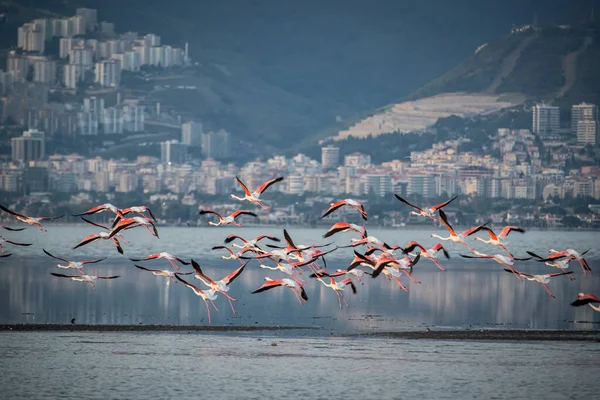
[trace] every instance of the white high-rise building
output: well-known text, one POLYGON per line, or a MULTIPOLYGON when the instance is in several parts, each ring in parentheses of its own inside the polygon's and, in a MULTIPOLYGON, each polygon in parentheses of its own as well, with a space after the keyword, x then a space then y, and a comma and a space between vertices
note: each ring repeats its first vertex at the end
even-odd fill
POLYGON ((69 56, 69 64, 79 65, 83 66, 87 69, 90 69, 93 65, 93 54, 92 49, 88 48, 84 46, 76 46, 71 49, 69 56))
POLYGON ((33 24, 40 28, 43 33, 44 39, 45 41, 49 41, 52 39, 53 35, 52 22, 50 19, 44 18, 41 18, 33 20, 33 24))
POLYGON ((18 47, 22 48, 25 51, 32 52, 36 52, 43 53, 45 48, 45 33, 44 28, 38 24, 32 23, 27 23, 18 28, 18 47))
POLYGON ((85 111, 77 113, 77 121, 79 134, 85 136, 90 136, 98 134, 98 121, 96 117, 90 112, 86 112, 85 111))
POLYGON ((52 60, 40 60, 33 63, 34 71, 33 79, 35 83, 36 82, 52 85, 56 82, 56 72, 57 70, 56 65, 56 61, 52 60))
POLYGON ((175 140, 161 142, 161 164, 181 164, 185 163, 187 156, 187 152, 188 146, 175 140))
POLYGON ((144 130, 144 110, 143 106, 139 106, 136 104, 126 104, 123 108, 124 130, 132 132, 139 132, 144 130))
POLYGON ((122 113, 120 109, 115 107, 109 107, 105 109, 104 108, 102 121, 103 129, 103 133, 108 134, 118 134, 123 132, 123 117, 122 113))
POLYGON ((74 39, 70 37, 61 37, 59 40, 59 57, 62 59, 68 58, 74 44, 74 39))
POLYGON ((133 51, 129 51, 122 53, 118 53, 112 54, 111 59, 118 60, 121 62, 121 69, 129 71, 139 71, 140 65, 139 54, 133 51))
POLYGON ((586 145, 590 145, 595 146, 600 144, 599 129, 599 122, 595 120, 579 120, 577 124, 577 144, 586 145))
POLYGON ((161 40, 160 36, 151 33, 144 36, 143 39, 147 46, 150 47, 156 46, 160 46, 161 40))
POLYGON ((73 21, 70 19, 66 18, 61 20, 61 28, 60 35, 58 36, 67 37, 72 37, 74 32, 73 21))
POLYGON ((542 137, 546 135, 559 130, 560 128, 560 111, 558 106, 550 106, 543 104, 536 104, 532 110, 532 132, 541 136, 542 137))
POLYGON ((72 24, 73 30, 72 34, 75 36, 80 35, 84 35, 86 31, 86 21, 84 17, 79 15, 75 15, 75 16, 70 17, 69 20, 72 24))
POLYGON ((584 103, 580 103, 582 104, 573 105, 571 112, 571 125, 572 131, 578 135, 578 142, 580 141, 579 136, 579 130, 578 123, 581 121, 598 121, 598 106, 594 104, 584 103))
POLYGON ((13 138, 11 140, 11 153, 13 161, 25 162, 39 160, 45 158, 45 133, 35 129, 31 129, 24 132, 22 136, 13 138))
POLYGON ((140 65, 148 65, 150 62, 150 47, 146 46, 143 42, 142 44, 134 44, 133 47, 133 51, 135 52, 139 55, 140 65))
POLYGON ((76 16, 80 16, 83 18, 85 26, 88 30, 92 30, 97 23, 97 11, 96 9, 84 8, 80 8, 76 9, 76 16))
POLYGON ((76 89, 79 82, 84 82, 86 69, 81 65, 70 64, 66 64, 63 70, 64 73, 63 78, 63 83, 66 88, 72 89, 76 89))
POLYGON ((165 66, 165 48, 162 46, 155 46, 150 48, 150 64, 154 66, 165 66))
POLYGON ((322 153, 321 157, 322 161, 322 168, 325 170, 338 168, 339 164, 339 160, 340 152, 338 147, 332 146, 327 146, 322 148, 322 153))
POLYGON ((99 84, 104 87, 118 87, 120 83, 121 69, 121 62, 118 60, 113 59, 109 60, 103 60, 97 63, 95 69, 95 82, 99 84))
POLYGON ((371 165, 371 155, 355 152, 344 157, 344 165, 347 166, 362 167, 366 167, 371 165))
POLYGON ((191 146, 201 146, 202 142, 203 124, 199 122, 189 121, 185 122, 181 125, 182 131, 182 143, 191 146))
POLYGON ((14 52, 15 51, 10 51, 8 56, 7 63, 7 72, 13 73, 15 81, 22 81, 26 79, 29 68, 29 60, 14 52))

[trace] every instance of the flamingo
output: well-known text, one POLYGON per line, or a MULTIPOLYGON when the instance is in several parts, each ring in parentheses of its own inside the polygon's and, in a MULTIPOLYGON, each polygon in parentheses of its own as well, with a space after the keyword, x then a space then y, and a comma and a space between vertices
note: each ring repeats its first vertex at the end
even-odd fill
POLYGON ((240 250, 240 251, 236 253, 234 252, 229 248, 225 246, 221 245, 217 246, 215 246, 210 249, 213 250, 225 249, 230 255, 228 256, 221 256, 222 259, 230 259, 239 260, 243 265, 244 261, 242 259, 243 254, 247 252, 256 252, 256 250, 254 249, 249 249, 251 248, 240 250))
MULTIPOLYGON (((417 247, 419 247, 421 251, 420 252, 421 256, 426 258, 432 261, 440 270, 445 271, 445 268, 442 267, 437 260, 437 255, 439 251, 442 251, 444 256, 448 259, 450 258, 448 253, 441 243, 438 243, 428 250, 418 243, 414 241, 410 241, 405 249, 406 252, 409 253, 413 251, 417 247)), ((415 255, 411 253, 411 255, 415 255)))
POLYGON ((193 273, 191 272, 184 272, 186 273, 166 270, 151 269, 147 268, 134 264, 135 267, 142 270, 150 272, 154 275, 157 276, 163 276, 169 278, 171 281, 176 282, 176 278, 174 278, 178 275, 190 275, 193 273))
MULTIPOLYGON (((573 249, 568 249, 561 251, 550 249, 549 252, 554 253, 547 257, 543 258, 538 256, 534 256, 535 257, 540 259, 540 261, 554 261, 563 258, 568 257, 576 259, 580 264, 585 275, 590 274, 591 276, 592 271, 587 262, 583 257, 590 249, 587 250, 582 253, 580 253, 573 249)), ((534 255, 528 251, 527 253, 533 256, 534 255)))
POLYGON ((485 226, 481 226, 475 231, 469 234, 473 234, 480 230, 486 230, 489 234, 489 240, 486 240, 478 236, 475 236, 474 239, 480 241, 484 243, 491 244, 497 246, 501 248, 505 251, 510 254, 502 242, 503 239, 510 233, 514 231, 517 232, 524 233, 526 231, 516 226, 508 226, 504 227, 500 234, 496 235, 491 228, 485 226))
MULTIPOLYGON (((18 246, 22 246, 24 247, 32 245, 32 243, 21 243, 12 241, 5 238, 0 235, 0 243, 7 243, 18 246)), ((0 250, 3 255, 5 252, 1 244, 0 245, 0 250)))
POLYGON ((173 267, 175 270, 179 270, 179 268, 176 264, 175 261, 176 261, 184 265, 189 265, 190 263, 183 260, 166 252, 160 252, 162 253, 158 253, 150 255, 142 259, 136 259, 130 258, 131 261, 137 262, 150 260, 155 259, 164 259, 168 261, 173 267))
POLYGON ((211 321, 209 303, 208 305, 207 299, 211 303, 215 310, 218 311, 218 308, 215 306, 214 301, 217 297, 214 291, 210 289, 205 291, 201 290, 196 286, 187 282, 178 275, 175 275, 175 278, 182 282, 185 286, 191 289, 197 296, 201 297, 205 304, 208 312, 208 320, 210 325, 212 325, 211 321))
POLYGON ((285 278, 277 280, 274 280, 268 277, 264 277, 266 282, 257 289, 251 293, 253 294, 258 293, 277 287, 281 287, 281 286, 290 288, 296 296, 300 304, 302 305, 308 301, 308 296, 307 296, 302 284, 292 279, 285 278))
POLYGON ((593 310, 598 311, 600 312, 600 299, 596 296, 592 294, 579 293, 578 296, 577 300, 571 303, 571 305, 576 307, 585 305, 589 305, 593 310), (596 305, 591 303, 595 303, 599 305, 596 305))
POLYGON ((111 238, 121 231, 133 228, 139 226, 143 226, 154 236, 159 238, 158 231, 156 227, 153 222, 145 217, 135 217, 131 218, 124 218, 120 219, 109 234, 109 238, 111 238))
POLYGON ((305 282, 299 278, 299 274, 295 272, 295 269, 305 265, 312 264, 317 259, 315 258, 308 260, 297 262, 288 261, 283 263, 279 261, 269 258, 272 261, 277 265, 274 268, 264 264, 260 264, 259 267, 264 269, 277 270, 289 275, 295 280, 301 283, 305 282))
POLYGON ((351 206, 352 207, 359 211, 363 219, 366 221, 368 217, 363 205, 359 201, 352 199, 345 199, 334 203, 331 203, 328 209, 321 218, 323 218, 332 213, 332 212, 345 205, 351 206))
POLYGON ((347 270, 338 269, 333 273, 329 273, 326 269, 321 269, 310 275, 311 278, 320 277, 322 276, 335 277, 346 275, 353 275, 359 281, 364 285, 361 278, 365 274, 370 275, 372 274, 361 269, 353 269, 349 271, 347 270))
POLYGON ((119 217, 124 218, 124 216, 121 210, 117 207, 109 203, 104 203, 106 204, 99 205, 79 214, 73 214, 73 216, 81 216, 90 215, 102 212, 109 211, 113 212, 115 214, 119 217))
POLYGON ((147 212, 149 214, 152 221, 156 222, 156 219, 153 214, 149 207, 145 206, 133 206, 120 210, 120 214, 116 215, 112 225, 113 229, 120 219, 124 218, 125 215, 133 213, 138 214, 149 221, 151 220, 143 213, 147 212))
POLYGON ((85 221, 93 225, 101 228, 107 230, 107 232, 101 232, 96 234, 92 234, 85 237, 80 243, 76 245, 73 249, 76 249, 89 243, 99 240, 111 240, 115 245, 119 253, 123 255, 123 250, 119 241, 117 238, 122 235, 117 235, 114 237, 110 237, 110 229, 102 225, 93 222, 81 217, 85 221))
POLYGON ((254 213, 246 210, 238 210, 234 212, 228 216, 224 218, 218 213, 214 211, 210 210, 201 210, 198 215, 211 214, 215 214, 219 218, 219 222, 215 223, 209 220, 209 225, 217 226, 231 224, 242 228, 242 225, 234 221, 237 216, 244 215, 248 215, 256 217, 258 216, 254 213))
POLYGON ((106 279, 104 280, 119 278, 119 276, 100 276, 81 274, 83 275, 67 275, 55 273, 51 272, 50 274, 57 277, 70 279, 74 281, 85 282, 89 283, 93 287, 94 291, 96 289, 94 281, 98 279, 106 279))
POLYGON ((349 306, 344 297, 343 292, 346 286, 350 286, 352 290, 353 294, 356 294, 356 287, 350 278, 343 279, 343 280, 338 282, 332 277, 330 277, 330 282, 328 283, 324 281, 321 277, 317 277, 317 280, 321 282, 325 286, 330 288, 334 290, 338 298, 340 309, 342 309, 342 300, 346 306, 346 307, 350 307, 349 306))
POLYGON ((411 215, 421 216, 432 219, 432 220, 438 222, 434 215, 435 212, 455 200, 459 196, 456 196, 442 203, 433 206, 429 208, 421 208, 417 206, 410 203, 395 193, 394 195, 397 199, 403 203, 419 211, 420 212, 411 211, 410 214, 411 215))
POLYGON ((243 265, 232 272, 220 280, 214 281, 204 274, 201 269, 199 264, 192 259, 192 265, 197 274, 193 277, 201 281, 213 291, 222 293, 228 300, 231 307, 234 315, 237 315, 232 303, 232 301, 238 301, 231 297, 226 293, 229 289, 228 285, 232 282, 242 273, 248 262, 247 260, 243 265))
POLYGON ((236 181, 242 188, 245 193, 245 197, 239 197, 233 194, 230 195, 231 198, 243 201, 245 200, 258 205, 264 209, 269 210, 270 208, 261 202, 260 199, 261 194, 269 187, 275 183, 282 181, 285 177, 280 177, 272 179, 263 183, 258 189, 251 193, 244 183, 236 176, 236 181))
MULTIPOLYGON (((544 262, 544 264, 548 266, 557 268, 563 271, 567 271, 568 270, 570 261, 575 260, 575 258, 573 257, 568 257, 564 259, 558 259, 551 261, 543 261, 543 257, 540 256, 532 252, 528 251, 527 252, 527 253, 537 259, 539 260, 536 261, 544 262)), ((570 280, 575 280, 574 276, 569 275, 570 280)))
POLYGON ((460 254, 461 257, 466 258, 483 258, 492 259, 502 265, 506 267, 512 271, 517 279, 522 280, 522 277, 518 274, 520 273, 514 266, 514 261, 524 261, 529 260, 533 257, 523 258, 516 258, 510 254, 511 257, 500 254, 492 255, 488 255, 481 253, 477 251, 474 251, 475 256, 466 255, 460 254))
POLYGON ((376 264, 373 267, 374 270, 372 274, 372 278, 376 278, 382 271, 386 267, 390 264, 392 264, 391 267, 399 270, 401 269, 410 279, 416 283, 421 283, 412 277, 412 271, 413 267, 417 264, 421 256, 419 252, 412 260, 409 256, 402 258, 395 258, 390 255, 383 253, 383 255, 378 259, 376 264))
POLYGON ((362 237, 366 237, 366 230, 364 226, 361 226, 344 222, 338 222, 331 227, 323 236, 323 238, 327 238, 337 233, 342 232, 353 231, 360 234, 362 237))
POLYGON ((443 210, 440 209, 439 212, 440 218, 442 222, 449 232, 450 236, 444 238, 436 234, 431 234, 431 236, 439 239, 445 241, 449 240, 455 243, 461 244, 465 246, 474 253, 474 249, 468 245, 465 241, 466 237, 470 235, 474 232, 478 230, 482 226, 484 226, 488 223, 474 227, 457 234, 447 220, 447 217, 443 210))
MULTIPOLYGON (((535 281, 541 284, 547 292, 552 298, 556 298, 555 297, 550 290, 548 286, 551 277, 553 277, 565 275, 569 275, 573 273, 573 271, 555 273, 539 275, 534 275, 517 271, 517 275, 518 274, 529 281, 535 281)), ((515 273, 512 269, 505 268, 504 270, 508 272, 515 273)))
POLYGON ((82 274, 84 274, 82 269, 83 265, 88 264, 97 263, 102 261, 106 259, 106 257, 104 258, 93 260, 86 260, 77 262, 68 260, 60 257, 55 256, 50 253, 44 249, 43 250, 44 253, 53 258, 67 263, 67 265, 56 264, 58 268, 67 269, 71 268, 76 269, 82 274))
POLYGON ((242 240, 243 245, 239 245, 235 243, 232 243, 232 246, 242 249, 251 248, 257 248, 257 243, 261 240, 265 238, 276 242, 280 242, 280 239, 276 237, 268 235, 260 235, 249 241, 246 240, 238 235, 234 234, 230 234, 224 241, 226 243, 230 243, 236 239, 242 240))
POLYGON ((379 239, 373 236, 366 236, 359 239, 351 238, 351 244, 347 246, 340 246, 343 247, 354 247, 365 244, 371 246, 375 246, 381 249, 386 249, 392 251, 397 249, 401 249, 404 253, 406 251, 397 245, 391 246, 379 239))
POLYGON ((44 232, 48 231, 41 225, 41 221, 54 220, 64 217, 63 215, 56 217, 29 217, 12 211, 5 207, 0 204, 0 210, 5 212, 16 217, 16 219, 29 225, 36 226, 42 231, 44 232))

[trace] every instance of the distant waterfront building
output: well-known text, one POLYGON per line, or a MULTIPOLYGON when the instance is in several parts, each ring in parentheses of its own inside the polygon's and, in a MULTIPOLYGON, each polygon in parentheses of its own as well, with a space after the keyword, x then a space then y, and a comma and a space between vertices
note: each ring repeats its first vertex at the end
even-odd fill
POLYGON ((532 110, 532 132, 543 138, 546 135, 558 131, 560 128, 560 111, 558 106, 550 106, 543 104, 536 104, 532 110))
POLYGON ((181 142, 187 145, 192 146, 201 146, 202 142, 203 125, 199 122, 190 121, 182 123, 181 128, 182 137, 181 142))
POLYGON ((103 60, 95 64, 95 82, 104 87, 118 87, 120 83, 121 71, 121 61, 112 59, 110 60, 103 60))
POLYGON ((187 156, 187 152, 188 146, 176 140, 161 142, 161 164, 181 164, 185 163, 187 156))
POLYGON ((161 37, 157 35, 151 33, 146 35, 143 38, 145 44, 149 47, 160 46, 161 42, 161 37))
POLYGON ((338 147, 332 146, 331 145, 322 148, 321 161, 322 166, 323 170, 336 169, 339 165, 339 159, 340 153, 338 147))
POLYGON ((291 175, 286 177, 287 189, 287 194, 298 195, 302 195, 304 192, 304 177, 301 175, 291 175))
POLYGON ((114 23, 106 22, 107 21, 102 21, 100 24, 100 31, 104 34, 109 36, 113 36, 115 33, 115 28, 114 23))
POLYGON ((344 157, 344 166, 362 167, 366 167, 371 165, 371 155, 355 152, 344 157))
POLYGON ((18 47, 22 48, 25 51, 32 52, 36 52, 43 53, 45 48, 45 32, 39 24, 33 23, 27 23, 18 28, 18 47))
POLYGON ((139 132, 144 131, 144 107, 136 104, 126 104, 123 108, 124 130, 131 132, 139 132))
POLYGON ((600 139, 599 122, 595 120, 579 120, 577 124, 577 144, 586 145, 590 145, 595 146, 600 144, 600 139))
POLYGON ((74 36, 81 35, 85 34, 86 30, 86 23, 85 18, 79 15, 76 15, 69 18, 72 28, 72 35, 74 36))
POLYGON ((23 81, 26 79, 29 68, 29 60, 16 53, 15 51, 10 51, 7 60, 7 73, 13 73, 14 81, 23 81))
POLYGON ((86 70, 84 66, 80 65, 68 64, 63 67, 63 83, 66 88, 72 89, 76 89, 78 84, 85 80, 85 74, 86 70))
POLYGON ((408 181, 407 194, 412 195, 420 195, 427 198, 435 197, 436 191, 435 179, 433 175, 421 174, 416 174, 414 175, 410 175, 408 181))
POLYGON ((594 104, 590 104, 584 102, 584 103, 573 105, 571 111, 571 126, 573 131, 576 132, 577 130, 577 123, 582 120, 589 120, 598 121, 598 106, 594 104))
POLYGON ((93 62, 93 51, 89 48, 82 45, 79 45, 72 48, 69 54, 69 64, 78 65, 82 65, 87 69, 91 69, 93 62))
POLYGON ((108 107, 103 110, 102 121, 103 133, 108 134, 118 134, 123 132, 123 127, 124 123, 122 113, 120 109, 115 107, 108 107))
POLYGON ((205 133, 201 133, 201 143, 203 156, 214 159, 225 158, 229 157, 231 152, 230 137, 230 133, 222 129, 216 132, 212 131, 205 133))
POLYGON ((366 182, 364 189, 366 194, 368 194, 372 191, 375 195, 380 197, 384 197, 392 193, 392 186, 391 179, 388 175, 380 174, 372 175, 364 175, 366 182))
POLYGON ((24 163, 31 161, 40 160, 45 157, 45 133, 35 129, 31 129, 24 132, 22 136, 13 138, 11 140, 11 157, 12 161, 16 161, 24 163))
POLYGON ((33 63, 34 70, 33 81, 36 82, 52 85, 56 82, 56 72, 57 70, 56 65, 56 61, 52 60, 41 60, 33 63))
POLYGON ((77 8, 76 11, 76 16, 80 16, 83 18, 85 26, 86 26, 87 30, 92 30, 97 23, 97 11, 96 9, 84 8, 77 8))

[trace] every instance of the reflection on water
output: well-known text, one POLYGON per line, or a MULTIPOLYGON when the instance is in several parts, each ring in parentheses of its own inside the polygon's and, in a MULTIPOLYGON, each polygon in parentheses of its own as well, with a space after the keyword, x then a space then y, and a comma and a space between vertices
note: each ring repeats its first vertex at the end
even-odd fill
MULTIPOLYGON (((573 321, 600 321, 599 315, 588 307, 574 308, 568 304, 581 292, 599 292, 600 280, 597 276, 585 277, 577 270, 577 281, 562 276, 551 281, 550 286, 557 299, 550 298, 539 284, 526 281, 520 282, 494 262, 483 260, 465 266, 451 260, 445 263, 449 271, 443 272, 424 264, 414 274, 421 284, 406 283, 410 291, 406 293, 382 276, 377 279, 363 278, 364 284, 357 283, 358 294, 345 291, 350 308, 340 311, 335 293, 312 279, 305 286, 310 301, 301 307, 292 292, 286 288, 276 288, 260 294, 250 293, 263 283, 263 277, 281 278, 280 272, 260 270, 256 261, 252 261, 238 279, 231 284, 229 294, 238 300, 234 305, 239 316, 234 316, 225 298, 221 295, 215 302, 220 311, 211 313, 213 325, 274 325, 315 326, 342 331, 423 329, 423 325, 434 327, 489 327, 555 329, 599 329, 600 324, 573 321)), ((48 257, 16 258, 3 264, 0 276, 0 323, 68 323, 74 317, 77 323, 135 324, 207 324, 206 309, 201 299, 182 285, 134 268, 132 262, 111 259, 87 268, 86 273, 103 275, 120 275, 119 279, 97 282, 97 291, 87 284, 53 277, 48 273, 57 271, 54 261, 48 257)), ((206 274, 218 279, 239 266, 239 262, 212 259, 203 266, 206 274)), ((166 268, 164 259, 145 263, 149 268, 166 268)), ((527 263, 528 271, 546 271, 539 264, 527 263)), ((200 283, 188 276, 188 282, 200 283)), ((599 267, 598 263, 592 263, 592 268, 599 267)))
MULTIPOLYGON (((239 316, 234 316, 225 298, 221 294, 216 302, 221 312, 211 312, 213 325, 276 325, 317 326, 329 329, 351 331, 421 329, 425 327, 493 327, 553 329, 599 329, 600 314, 587 307, 574 308, 569 305, 580 291, 600 293, 600 281, 597 275, 584 277, 577 262, 572 265, 577 281, 562 277, 551 279, 550 287, 557 299, 550 298, 539 283, 516 280, 514 276, 503 271, 501 265, 489 260, 465 260, 457 256, 464 248, 447 242, 453 259, 441 261, 448 271, 439 271, 429 260, 423 260, 416 266, 414 275, 422 284, 414 284, 405 279, 409 292, 405 292, 382 276, 377 279, 363 278, 364 284, 357 283, 358 293, 345 292, 350 309, 339 310, 335 293, 317 282, 309 281, 305 286, 310 301, 302 307, 288 288, 276 288, 258 295, 250 293, 262 284, 265 276, 277 279, 285 276, 279 272, 260 269, 257 261, 252 261, 231 287, 229 294, 239 300, 234 304, 239 316)), ((125 257, 117 254, 112 243, 103 240, 72 251, 72 246, 96 229, 89 226, 49 226, 48 234, 30 228, 23 232, 12 232, 10 238, 35 243, 29 248, 8 248, 14 256, 0 260, 0 323, 68 323, 73 317, 79 323, 136 324, 207 324, 205 305, 201 299, 182 285, 137 269, 127 257, 135 258, 166 251, 186 259, 195 258, 210 277, 220 279, 240 265, 238 261, 224 261, 219 258, 222 253, 211 252, 209 248, 220 243, 231 232, 250 239, 264 232, 281 237, 281 228, 160 228, 161 239, 153 238, 143 229, 126 232, 125 257), (95 292, 88 284, 52 277, 49 272, 65 272, 56 268, 56 261, 42 254, 42 247, 56 255, 79 260, 109 256, 107 261, 86 266, 86 273, 101 275, 121 275, 119 279, 98 282, 95 292)), ((560 248, 593 249, 587 254, 592 269, 600 269, 597 232, 533 232, 514 237, 509 247, 517 256, 529 249, 544 255, 550 247, 560 248)), ((368 233, 392 244, 404 244, 413 238, 428 247, 437 242, 429 236, 433 230, 373 230, 368 233)), ((288 228, 297 244, 323 243, 323 230, 288 228)), ((327 256, 329 270, 344 268, 352 257, 352 249, 340 249, 327 256)), ((546 273, 558 271, 529 260, 517 266, 525 272, 546 273)), ((148 268, 171 269, 167 260, 154 260, 143 264, 148 268)), ((338 245, 345 245, 353 235, 347 233, 334 236, 338 245)), ((495 254, 495 248, 476 242, 478 250, 495 254)), ((189 282, 200 283, 187 275, 189 282)))

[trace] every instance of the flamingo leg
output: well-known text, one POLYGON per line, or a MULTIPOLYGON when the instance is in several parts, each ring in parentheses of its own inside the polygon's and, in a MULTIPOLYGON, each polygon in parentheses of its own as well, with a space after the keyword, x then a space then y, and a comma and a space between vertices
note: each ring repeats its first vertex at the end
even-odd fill
POLYGON ((220 311, 218 309, 212 300, 210 301, 212 305, 216 311, 220 311))
POLYGON ((336 292, 336 296, 337 294, 340 309, 342 309, 341 296, 339 292, 337 290, 336 292))
POLYGON ((445 268, 440 265, 438 261, 432 258, 430 258, 430 259, 440 270, 445 271, 445 268))
POLYGON ((408 292, 408 290, 403 284, 401 280, 397 277, 393 277, 393 278, 397 283, 404 291, 408 292))
POLYGON ((229 303, 231 307, 233 314, 233 315, 237 315, 237 314, 232 303, 232 301, 231 297, 222 292, 220 292, 226 296, 229 303))
POLYGON ((586 275, 591 274, 591 270, 587 264, 583 259, 580 259, 578 260, 582 268, 584 275, 586 275))
POLYGON ((555 297, 552 293, 547 285, 547 284, 542 283, 542 285, 549 295, 553 298, 555 298, 555 297))
POLYGON ((349 308, 349 306, 345 299, 345 296, 344 295, 340 293, 340 295, 347 308, 349 308))
POLYGON ((211 320, 210 313, 210 309, 207 301, 203 299, 205 303, 207 309, 208 315, 209 326, 210 325, 212 325, 211 320))
POLYGON ((261 208, 265 210, 269 210, 271 208, 267 206, 262 203, 263 202, 257 201, 256 204, 258 204, 261 208))
POLYGON ((170 259, 168 260, 169 262, 177 272, 179 270, 179 268, 173 260, 170 259))
POLYGON ((402 271, 409 277, 409 279, 415 283, 420 284, 421 282, 415 279, 410 272, 406 271, 402 271))
POLYGON ((301 305, 303 305, 302 299, 297 290, 296 289, 292 289, 296 297, 300 304, 301 305))

